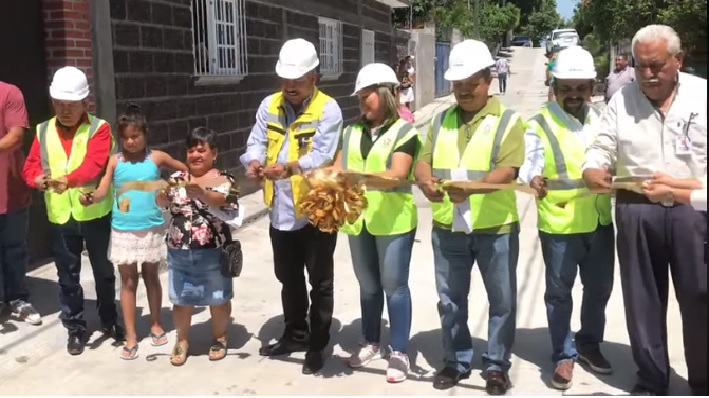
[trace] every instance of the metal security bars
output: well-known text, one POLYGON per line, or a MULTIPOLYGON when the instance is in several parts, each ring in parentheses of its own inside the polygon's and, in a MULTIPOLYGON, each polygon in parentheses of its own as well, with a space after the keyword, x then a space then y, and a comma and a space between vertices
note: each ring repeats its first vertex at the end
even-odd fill
POLYGON ((192 5, 193 29, 193 39, 195 75, 199 77, 242 77, 248 73, 247 51, 245 21, 245 0, 193 0, 192 5))
POLYGON ((361 36, 361 67, 375 62, 375 34, 373 30, 362 29, 361 36))
POLYGON ((323 77, 335 77, 340 75, 343 71, 342 58, 342 25, 340 21, 320 17, 319 22, 320 61, 320 71, 323 77))

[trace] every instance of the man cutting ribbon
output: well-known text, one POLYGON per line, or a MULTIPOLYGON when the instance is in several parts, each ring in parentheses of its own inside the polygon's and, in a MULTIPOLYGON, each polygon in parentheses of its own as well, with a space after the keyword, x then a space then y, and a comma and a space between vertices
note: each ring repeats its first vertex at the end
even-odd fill
POLYGON ((457 104, 433 117, 426 142, 415 169, 416 178, 431 204, 433 224, 432 238, 436 284, 439 299, 438 308, 441 320, 446 365, 434 378, 434 389, 449 389, 470 375, 473 355, 471 333, 467 325, 472 263, 478 262, 490 303, 487 352, 483 356, 487 392, 491 395, 504 395, 510 387, 509 375, 511 349, 514 342, 517 292, 516 273, 519 249, 519 223, 515 192, 511 190, 493 192, 458 188, 440 190, 439 180, 478 180, 485 183, 506 184, 516 179, 518 170, 524 160, 523 121, 517 113, 503 106, 495 97, 489 96, 493 59, 486 44, 475 40, 464 40, 452 49, 446 79, 453 82, 453 89, 457 104))
POLYGON ((599 344, 603 339, 605 324, 605 310, 612 291, 614 266, 614 232, 612 223, 610 195, 586 193, 581 170, 586 149, 595 138, 600 117, 599 112, 589 104, 596 75, 592 54, 580 47, 571 47, 560 51, 552 72, 555 101, 550 101, 530 120, 525 134, 526 160, 520 171, 520 180, 527 183, 538 192, 538 228, 546 271, 546 289, 544 297, 552 346, 552 360, 557 364, 551 383, 557 389, 565 390, 571 387, 575 358, 586 364, 594 371, 603 374, 612 373, 611 365, 600 352, 599 344), (578 271, 583 285, 583 300, 581 308, 581 328, 575 335, 575 349, 572 340, 570 323, 573 307, 572 290, 578 271))

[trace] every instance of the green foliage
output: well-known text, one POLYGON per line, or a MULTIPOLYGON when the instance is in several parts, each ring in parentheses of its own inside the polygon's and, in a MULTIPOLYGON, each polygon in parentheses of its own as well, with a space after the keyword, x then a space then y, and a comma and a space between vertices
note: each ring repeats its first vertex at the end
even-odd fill
MULTIPOLYGON (((518 25, 521 15, 519 8, 513 4, 508 3, 503 7, 498 5, 496 1, 492 0, 480 0, 480 26, 478 30, 480 40, 490 43, 499 41, 504 33, 515 28, 518 25)), ((435 10, 435 18, 437 28, 454 28, 458 29, 467 37, 473 37, 475 30, 474 5, 474 1, 462 0, 452 0, 443 5, 437 6, 435 10)))
POLYGON ((537 42, 543 38, 553 30, 559 27, 562 19, 556 10, 556 0, 542 0, 540 7, 529 16, 527 25, 522 28, 522 31, 534 41, 537 42))
POLYGON ((703 54, 705 64, 706 62, 707 38, 707 0, 677 0, 667 3, 666 7, 658 11, 658 22, 671 26, 677 30, 682 42, 683 49, 689 54, 703 54))
POLYGON ((574 22, 580 34, 592 32, 603 41, 616 41, 632 38, 636 31, 649 24, 659 23, 671 26, 678 32, 685 52, 706 54, 707 42, 707 0, 636 0, 632 2, 617 0, 589 0, 586 5, 577 7, 574 16, 574 22))
POLYGON ((507 3, 511 3, 515 5, 520 9, 521 17, 518 25, 523 26, 528 25, 528 18, 533 12, 541 7, 542 0, 507 0, 507 3))
POLYGON ((608 53, 605 51, 605 47, 601 41, 593 34, 587 34, 581 42, 582 47, 584 48, 592 54, 594 58, 594 62, 597 73, 597 77, 601 79, 608 75, 610 71, 610 62, 608 53))

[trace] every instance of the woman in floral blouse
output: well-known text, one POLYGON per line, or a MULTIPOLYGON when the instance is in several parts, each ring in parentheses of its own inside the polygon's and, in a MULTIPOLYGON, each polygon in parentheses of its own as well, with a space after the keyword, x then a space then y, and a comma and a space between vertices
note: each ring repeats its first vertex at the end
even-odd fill
POLYGON ((229 226, 210 212, 209 208, 224 208, 228 206, 226 199, 232 184, 214 166, 217 154, 217 134, 202 126, 189 133, 186 142, 189 173, 179 172, 172 176, 173 180, 181 179, 192 184, 164 192, 158 196, 159 205, 169 208, 172 218, 169 225, 166 239, 168 248, 169 298, 173 305, 174 322, 177 332, 177 340, 172 352, 171 363, 176 366, 184 364, 187 358, 189 334, 193 306, 210 306, 213 343, 209 350, 209 359, 213 361, 223 359, 227 353, 226 335, 231 313, 231 299, 233 295, 232 279, 224 277, 220 270, 221 244, 231 238, 229 226))

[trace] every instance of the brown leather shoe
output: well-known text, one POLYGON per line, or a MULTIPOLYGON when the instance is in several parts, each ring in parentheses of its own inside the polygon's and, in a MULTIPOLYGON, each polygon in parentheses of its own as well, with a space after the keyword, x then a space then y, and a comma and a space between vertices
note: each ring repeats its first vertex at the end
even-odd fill
POLYGON ((574 359, 565 359, 558 362, 552 379, 552 386, 560 390, 565 390, 569 389, 572 385, 574 366, 574 359))
POLYGON ((511 386, 508 375, 501 371, 491 370, 487 371, 486 380, 486 391, 488 395, 505 395, 507 391, 511 386))

